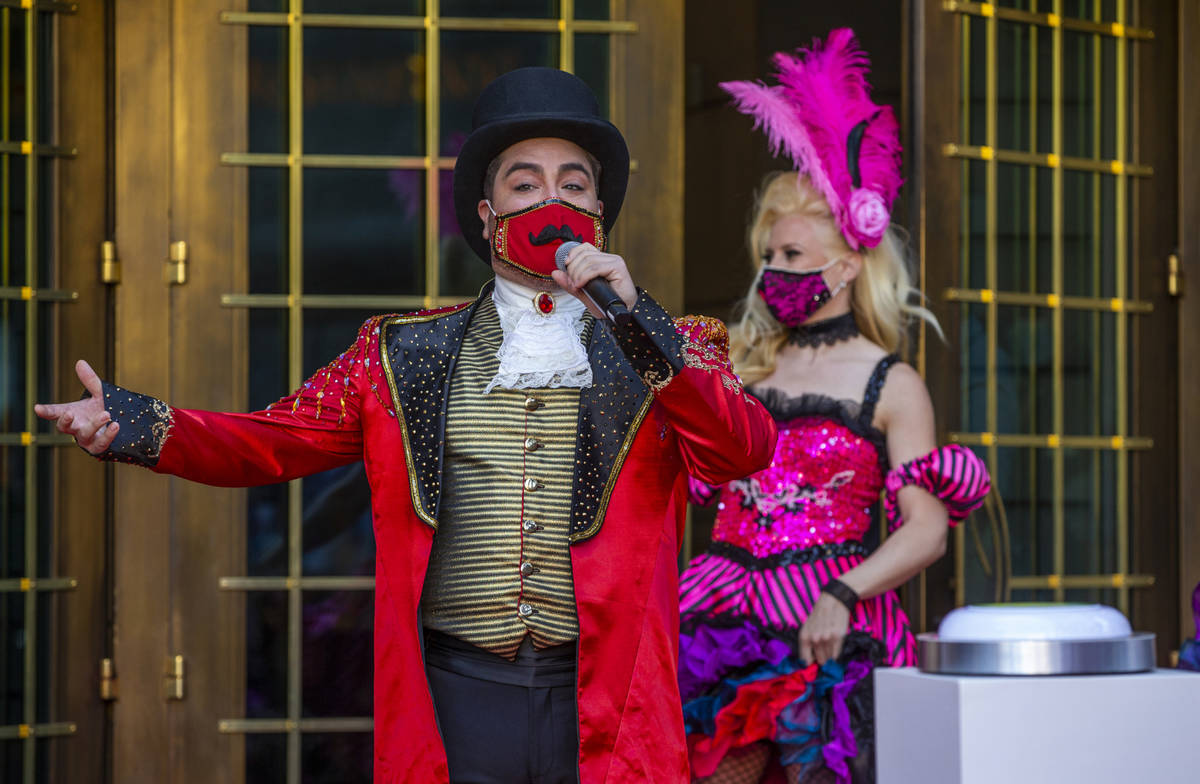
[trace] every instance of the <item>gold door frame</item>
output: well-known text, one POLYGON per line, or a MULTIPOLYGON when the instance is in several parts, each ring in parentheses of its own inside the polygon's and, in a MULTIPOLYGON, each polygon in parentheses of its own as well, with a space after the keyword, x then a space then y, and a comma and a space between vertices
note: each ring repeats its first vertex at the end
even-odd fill
POLYGON ((106 626, 110 616, 106 568, 106 472, 32 413, 33 403, 43 398, 72 399, 80 394, 70 358, 89 356, 104 370, 108 295, 97 274, 100 241, 105 237, 104 181, 107 144, 103 82, 105 47, 104 8, 94 6, 81 13, 77 3, 2 1, 0 5, 0 262, 0 302, 24 308, 25 366, 18 371, 25 401, 20 431, 0 434, 0 446, 25 455, 24 485, 16 490, 24 499, 24 577, 0 582, 0 594, 22 596, 24 649, 21 721, 0 729, 0 740, 16 747, 21 758, 19 781, 30 784, 43 774, 60 781, 86 781, 103 771, 106 739, 105 707, 97 692, 97 673, 107 653, 106 626), (12 188, 23 176, 24 242, 18 250, 11 247, 12 188), (23 106, 11 104, 16 67, 25 81, 23 106), (24 124, 14 139, 10 134, 14 110, 24 112, 24 124), (47 714, 42 715, 37 703, 41 691, 48 695, 47 714), (50 549, 48 567, 40 564, 43 545, 50 549), (23 285, 7 286, 10 271, 23 285), (11 50, 15 34, 24 53, 11 50), (25 257, 14 268, 12 250, 25 257))
MULTIPOLYGON (((1128 292, 1129 273, 1127 208, 1130 176, 1149 177, 1153 170, 1128 160, 1129 138, 1125 111, 1116 111, 1116 160, 1072 158, 1063 154, 1062 39, 1064 29, 1092 33, 1098 50, 1101 35, 1115 38, 1117 50, 1116 104, 1123 108, 1128 102, 1129 86, 1127 64, 1129 40, 1153 40, 1152 31, 1126 26, 1125 3, 1118 3, 1117 19, 1109 22, 1063 18, 1061 0, 1052 0, 1050 13, 1035 13, 995 7, 987 3, 948 2, 944 9, 961 14, 963 62, 970 62, 968 26, 972 17, 985 19, 987 95, 985 146, 945 143, 942 153, 950 158, 985 161, 987 182, 986 287, 982 289, 951 287, 943 295, 948 302, 986 304, 988 338, 986 431, 974 433, 952 431, 948 438, 957 443, 985 448, 989 465, 995 473, 999 446, 1053 450, 1053 572, 1045 575, 1012 575, 1008 582, 1012 589, 1051 589, 1056 601, 1063 601, 1068 588, 1116 588, 1119 609, 1129 614, 1129 588, 1152 586, 1153 575, 1130 574, 1129 451, 1151 449, 1153 440, 1129 435, 1129 411, 1127 321, 1129 314, 1152 313, 1151 303, 1131 298, 1128 292), (1053 341, 1053 419, 1049 435, 999 433, 996 340, 998 308, 1006 304, 1051 310, 1053 341), (1052 169, 1052 291, 1046 294, 997 291, 997 166, 1002 162, 1052 169), (1051 36, 1053 49, 1052 150, 1042 153, 997 149, 997 26, 1001 19, 1031 25, 1036 34, 1044 30, 1051 36), (1067 296, 1063 289, 1063 172, 1069 170, 1111 175, 1116 179, 1116 296, 1110 299, 1067 296), (1114 450, 1117 456, 1117 570, 1112 574, 1065 575, 1066 525, 1064 503, 1064 449, 1114 450), (1116 431, 1106 435, 1076 436, 1064 435, 1063 310, 1116 313, 1116 431)), ((955 534, 956 605, 965 603, 965 530, 955 534)), ((1031 239, 1036 237, 1036 207, 1030 209, 1031 239)), ((1093 76, 1097 85, 1101 78, 1098 58, 1093 76)), ((963 78, 963 104, 971 100, 963 78)), ((1035 107, 1031 114, 1036 123, 1036 89, 1031 92, 1035 107)), ((1099 189, 1093 210, 1099 216, 1099 189)), ((965 115, 962 139, 969 135, 965 115)), ((961 246, 965 268, 968 246, 961 246)))
POLYGON ((1179 262, 1182 267, 1184 285, 1192 290, 1181 289, 1178 356, 1180 409, 1179 425, 1180 443, 1180 493, 1178 517, 1180 528, 1179 564, 1181 572, 1178 613, 1182 637, 1200 632, 1195 629, 1191 605, 1191 593, 1200 580, 1200 483, 1193 480, 1200 475, 1200 368, 1200 303, 1196 294, 1200 279, 1200 197, 1195 180, 1200 172, 1200 149, 1194 142, 1200 135, 1200 81, 1194 77, 1200 73, 1200 4, 1181 2, 1179 6, 1179 63, 1178 70, 1180 105, 1179 140, 1179 166, 1180 176, 1179 262))
MULTIPOLYGON (((1153 200, 1153 189, 1171 186, 1174 151, 1160 154, 1169 121, 1146 120, 1148 110, 1171 118, 1171 100, 1153 91, 1154 80, 1177 63, 1173 43, 1154 36, 1154 29, 1170 29, 1171 0, 1119 2, 1115 19, 1103 19, 1096 3, 1092 19, 1065 18, 1062 0, 1034 2, 1034 13, 989 3, 923 0, 914 7, 917 167, 918 214, 923 286, 943 314, 949 345, 966 351, 958 310, 972 307, 981 318, 987 339, 985 427, 971 432, 955 425, 965 420, 965 355, 928 367, 929 382, 947 438, 981 450, 995 472, 1000 448, 1015 447, 1032 456, 1036 450, 1049 455, 1049 474, 1039 478, 1030 458, 1031 481, 1049 482, 1049 528, 1052 533, 1048 567, 1035 574, 1010 574, 1007 558, 998 553, 994 564, 1003 596, 1008 590, 1041 591, 1061 602, 1071 590, 1110 591, 1118 608, 1170 636, 1176 626, 1159 618, 1152 605, 1175 593, 1178 566, 1156 543, 1169 541, 1162 523, 1174 506, 1175 433, 1161 427, 1175 403, 1174 390, 1156 393, 1146 378, 1156 340, 1173 323, 1174 307, 1161 293, 1155 258, 1167 259, 1153 234, 1174 225, 1173 199, 1153 200), (1048 388, 1035 391, 1052 399, 1050 421, 1027 432, 998 432, 997 321, 1001 307, 1045 314, 1051 351, 1048 388), (1116 465, 1112 569, 1098 573, 1067 571, 1064 449, 1110 454, 1116 465), (1093 322, 1111 318, 1114 326, 1114 426, 1075 436, 1065 431, 1064 319, 1067 312, 1091 314, 1093 322), (1102 39, 1115 52, 1113 158, 1100 157, 1098 97, 1091 117, 1093 159, 1065 154, 1063 107, 1063 31, 1091 40, 1093 91, 1100 96, 1102 39), (1081 172, 1092 184, 1093 263, 1099 269, 1102 215, 1098 183, 1104 178, 1115 184, 1112 210, 1115 292, 1085 297, 1064 288, 1064 173, 1081 172), (1028 199, 1030 244, 1037 240, 1037 215, 1047 216, 1049 283, 1047 290, 1000 291, 998 271, 998 167, 1031 172, 1028 199), (1000 24, 1030 32, 1029 149, 1001 149, 998 143, 998 88, 997 35, 1000 24), (968 176, 983 179, 982 283, 966 284, 971 236, 965 187, 968 176), (1048 102, 1049 147, 1037 148, 1037 44, 1039 37, 1051 50, 1048 102), (985 68, 978 128, 967 126, 971 63, 982 61, 985 68), (1049 180, 1050 204, 1037 205, 1036 171, 1049 180), (971 53, 973 28, 985 51, 971 53)), ((965 600, 967 550, 980 551, 975 532, 960 528, 954 536, 953 570, 940 563, 922 581, 921 627, 965 600)), ((1007 551, 1007 530, 997 531, 995 549, 1007 551)), ((1097 498, 1107 488, 1095 485, 1097 498)))
MULTIPOLYGON (((56 432, 44 432, 31 408, 42 392, 40 363, 48 341, 41 324, 42 307, 78 301, 79 292, 53 287, 40 268, 44 259, 52 253, 53 237, 44 237, 40 224, 42 190, 52 183, 43 182, 42 161, 49 156, 74 156, 75 150, 40 143, 47 130, 40 126, 42 103, 52 91, 52 75, 42 76, 40 40, 44 23, 40 10, 12 2, 0 2, 0 285, 13 275, 24 281, 21 286, 0 286, 0 305, 7 313, 12 302, 24 311, 24 395, 23 428, 18 432, 0 433, 0 446, 24 448, 23 527, 23 578, 0 579, 0 598, 19 593, 23 598, 24 633, 22 720, 16 725, 0 726, 0 741, 22 739, 22 781, 33 784, 37 739, 72 735, 77 730, 74 721, 39 722, 37 704, 42 656, 38 644, 44 633, 38 629, 39 597, 75 589, 79 582, 71 576, 41 576, 39 536, 46 533, 39 501, 42 480, 39 476, 41 448, 73 444, 72 439, 56 432), (21 269, 12 270, 11 238, 11 191, 14 156, 22 162, 25 201, 21 269), (15 59, 10 45, 13 28, 23 32, 24 125, 20 139, 10 138, 13 82, 10 65, 15 59)), ((0 367, 9 367, 9 359, 0 356, 0 367)), ((68 7, 53 8, 52 12, 69 12, 68 7)), ((2 611, 7 616, 7 601, 2 611)))

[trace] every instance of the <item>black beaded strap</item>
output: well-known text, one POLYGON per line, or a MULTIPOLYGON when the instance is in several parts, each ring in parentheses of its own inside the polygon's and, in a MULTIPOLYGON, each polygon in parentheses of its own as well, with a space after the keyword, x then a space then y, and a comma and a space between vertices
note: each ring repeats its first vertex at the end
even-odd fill
POLYGON ((831 579, 822 586, 822 592, 830 595, 840 601, 852 614, 859 601, 859 595, 851 588, 843 582, 837 579, 831 579))
POLYGON ((848 556, 865 556, 869 553, 862 541, 850 540, 851 541, 825 543, 802 549, 789 550, 762 557, 758 557, 741 547, 725 542, 713 542, 708 549, 710 553, 734 562, 750 570, 758 570, 776 568, 780 566, 810 564, 816 561, 848 556))
POLYGON ((889 354, 880 360, 875 367, 868 381, 859 415, 861 425, 865 427, 872 426, 876 406, 879 401, 888 373, 893 366, 901 360, 897 354, 889 354))

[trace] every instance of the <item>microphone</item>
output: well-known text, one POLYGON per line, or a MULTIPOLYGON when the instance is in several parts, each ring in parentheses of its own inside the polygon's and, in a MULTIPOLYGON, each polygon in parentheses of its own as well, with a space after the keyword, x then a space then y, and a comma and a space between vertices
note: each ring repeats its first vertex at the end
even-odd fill
MULTIPOLYGON (((606 316, 610 322, 614 322, 622 326, 626 326, 633 320, 625 303, 615 292, 606 280, 601 277, 596 277, 586 283, 582 288, 591 299, 606 316)), ((565 271, 566 260, 571 251, 582 243, 572 241, 565 241, 556 249, 555 262, 559 270, 565 271)))

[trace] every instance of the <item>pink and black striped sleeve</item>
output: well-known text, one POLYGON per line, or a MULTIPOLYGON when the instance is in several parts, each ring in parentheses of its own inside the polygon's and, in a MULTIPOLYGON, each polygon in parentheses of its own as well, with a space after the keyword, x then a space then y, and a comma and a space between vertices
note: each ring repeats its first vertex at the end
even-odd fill
POLYGON ((701 506, 707 506, 717 499, 719 492, 719 488, 694 477, 688 476, 688 496, 691 503, 701 506))
POLYGON ((944 504, 948 512, 950 525, 956 525, 982 504, 991 488, 991 482, 985 463, 973 452, 959 444, 941 446, 924 456, 910 461, 890 471, 886 477, 884 502, 889 531, 893 531, 904 523, 896 496, 903 487, 914 485, 926 490, 944 504))

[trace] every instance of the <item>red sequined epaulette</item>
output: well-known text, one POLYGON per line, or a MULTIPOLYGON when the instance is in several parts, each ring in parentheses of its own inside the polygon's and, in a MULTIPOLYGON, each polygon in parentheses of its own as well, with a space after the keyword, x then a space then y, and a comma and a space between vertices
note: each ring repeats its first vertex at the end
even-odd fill
POLYGON ((388 394, 380 394, 373 379, 378 370, 380 327, 382 323, 396 317, 397 313, 371 317, 360 328, 353 344, 332 361, 317 371, 298 389, 290 395, 268 406, 265 415, 286 414, 308 421, 340 428, 346 423, 349 411, 357 412, 361 402, 354 399, 361 393, 357 377, 362 374, 367 377, 367 384, 360 386, 370 386, 381 405, 388 411, 392 408, 388 394))
POLYGON ((675 319, 676 330, 685 340, 685 360, 688 365, 709 369, 718 369, 732 374, 732 367, 729 357, 729 343, 727 327, 718 319, 705 316, 690 315, 675 319))
POLYGON ((705 316, 688 315, 674 320, 678 332, 693 342, 709 344, 713 349, 728 352, 728 332, 723 322, 716 318, 705 316))

